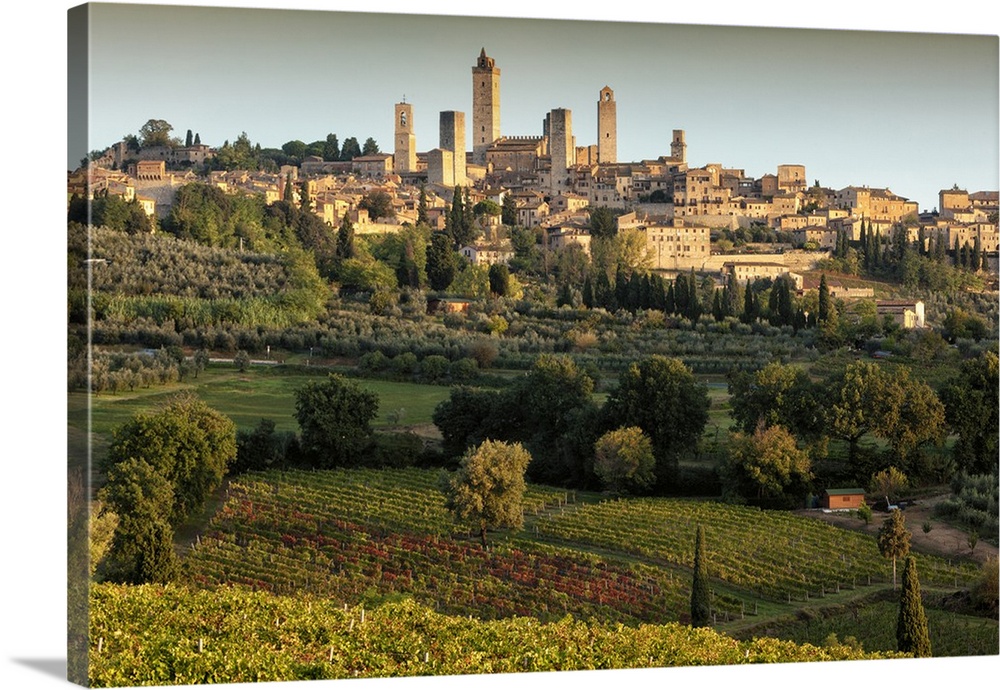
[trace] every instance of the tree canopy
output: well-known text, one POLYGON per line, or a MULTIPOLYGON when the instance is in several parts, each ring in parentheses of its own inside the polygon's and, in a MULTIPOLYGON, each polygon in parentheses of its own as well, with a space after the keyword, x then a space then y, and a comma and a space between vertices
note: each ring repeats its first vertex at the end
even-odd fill
POLYGON ((970 474, 983 474, 996 471, 1000 433, 1000 395, 998 391, 998 380, 1000 376, 997 353, 986 350, 976 358, 963 362, 960 373, 951 379, 942 387, 940 395, 945 407, 945 416, 949 429, 958 436, 954 449, 953 456, 959 468, 970 474))
POLYGON ((379 402, 376 395, 339 375, 331 373, 325 380, 311 382, 296 391, 295 415, 300 428, 302 449, 318 468, 359 466, 372 443, 371 422, 377 413, 379 402))
POLYGON ((624 427, 607 432, 598 439, 594 447, 594 471, 606 489, 618 494, 640 493, 650 488, 655 480, 655 459, 650 438, 638 427, 624 427))
POLYGON ((518 443, 510 444, 500 441, 486 441, 477 447, 470 448, 462 458, 459 469, 445 482, 446 506, 458 519, 471 522, 478 530, 483 548, 487 547, 487 530, 500 528, 519 529, 523 526, 523 498, 526 486, 525 473, 531 460, 530 454, 518 443))
POLYGON ((787 430, 780 426, 762 427, 752 434, 736 432, 731 437, 729 454, 722 470, 722 475, 730 491, 736 495, 751 500, 760 505, 771 507, 777 505, 787 507, 804 497, 813 478, 809 456, 805 451, 797 447, 795 439, 787 430))
POLYGON ((706 387, 697 381, 690 369, 679 360, 660 355, 655 355, 633 363, 620 376, 618 388, 610 394, 605 409, 607 423, 610 428, 625 426, 638 426, 650 437, 657 460, 656 474, 659 487, 665 487, 668 481, 675 476, 675 468, 682 455, 695 452, 707 422, 710 403, 706 387))
POLYGON ((193 511, 201 507, 207 498, 220 484, 229 464, 236 456, 236 426, 231 420, 192 395, 180 395, 157 412, 137 414, 116 430, 105 461, 105 467, 109 470, 125 460, 140 460, 145 462, 172 486, 173 498, 168 514, 171 524, 178 524, 193 511))

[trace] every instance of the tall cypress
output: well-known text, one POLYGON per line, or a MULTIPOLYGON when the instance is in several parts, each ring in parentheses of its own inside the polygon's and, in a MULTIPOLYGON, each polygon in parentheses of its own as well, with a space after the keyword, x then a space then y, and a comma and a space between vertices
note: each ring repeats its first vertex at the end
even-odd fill
POLYGON ((592 280, 590 275, 588 274, 584 281, 582 292, 582 299, 584 306, 588 309, 592 309, 595 305, 595 298, 592 280))
POLYGON ((931 657, 932 653, 927 620, 922 602, 915 558, 908 555, 902 576, 902 589, 900 599, 900 606, 896 634, 898 651, 911 654, 915 657, 931 657))
POLYGON ((829 318, 830 312, 830 295, 828 286, 826 281, 825 274, 822 274, 819 289, 818 310, 817 321, 824 322, 829 318))
POLYGON ((693 578, 691 596, 691 627, 703 627, 709 624, 711 615, 710 594, 706 566, 704 528, 699 524, 696 535, 693 578))

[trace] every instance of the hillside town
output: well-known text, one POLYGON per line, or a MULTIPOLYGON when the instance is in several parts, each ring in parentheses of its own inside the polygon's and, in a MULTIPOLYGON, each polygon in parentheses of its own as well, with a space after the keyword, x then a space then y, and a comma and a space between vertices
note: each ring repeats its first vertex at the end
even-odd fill
MULTIPOLYGON (((133 136, 98 152, 68 176, 68 197, 118 196, 138 203, 149 217, 163 219, 170 213, 176 189, 193 182, 206 182, 229 194, 262 195, 268 204, 284 198, 308 208, 334 230, 347 217, 358 235, 389 233, 417 223, 422 201, 430 229, 444 231, 450 206, 460 189, 466 203, 493 202, 488 208, 512 210, 518 226, 537 229, 543 250, 558 251, 573 246, 590 255, 592 209, 615 208, 617 229, 637 230, 644 236, 649 268, 668 276, 689 270, 715 277, 721 286, 730 275, 740 281, 789 275, 801 291, 804 272, 831 256, 841 238, 857 243, 868 233, 887 239, 900 232, 923 251, 938 243, 957 261, 961 251, 976 252, 984 269, 996 274, 998 245, 998 191, 942 188, 933 211, 920 210, 917 203, 887 189, 856 185, 835 189, 809 182, 804 164, 784 164, 756 178, 742 169, 713 162, 694 165, 688 161, 685 130, 674 129, 668 155, 626 163, 617 157, 617 103, 611 86, 598 90, 596 143, 579 144, 570 110, 557 108, 546 113, 540 133, 505 133, 500 126, 500 68, 484 47, 472 67, 471 128, 463 111, 439 112, 440 136, 435 148, 420 150, 414 132, 414 117, 427 117, 404 100, 384 109, 394 120, 393 152, 369 151, 342 161, 304 154, 299 162, 269 170, 215 169, 219 148, 202 143, 198 136, 146 145, 133 136), (754 228, 772 230, 781 241, 734 246, 724 234, 754 228), (383 215, 373 218, 363 202, 372 193, 382 193, 391 201, 383 215)), ((478 264, 507 263, 514 253, 500 212, 480 215, 477 238, 459 250, 468 261, 478 264)), ((841 298, 872 296, 835 285, 841 298)))

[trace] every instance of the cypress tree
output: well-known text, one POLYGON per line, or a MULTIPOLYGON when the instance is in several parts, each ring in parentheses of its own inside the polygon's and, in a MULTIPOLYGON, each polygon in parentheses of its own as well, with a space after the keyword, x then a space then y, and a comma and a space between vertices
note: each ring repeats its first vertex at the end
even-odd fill
POLYGON ((748 278, 746 285, 744 296, 744 306, 743 310, 742 321, 747 324, 751 323, 756 319, 757 313, 752 287, 748 278))
POLYGON ((977 272, 983 269, 983 265, 982 257, 983 259, 981 240, 980 236, 977 232, 972 250, 970 270, 977 272))
POLYGON ((817 322, 824 322, 829 318, 830 308, 830 295, 828 286, 826 281, 825 274, 822 274, 819 289, 818 309, 817 322))
POLYGON ((713 317, 717 322, 722 321, 725 317, 722 298, 720 291, 716 290, 713 296, 713 300, 712 311, 713 317))
POLYGON ((709 585, 706 569, 704 534, 703 526, 699 525, 697 529, 694 560, 694 567, 691 598, 691 627, 703 627, 709 624, 711 613, 709 585))
POLYGON ((582 292, 582 299, 584 306, 588 309, 592 309, 595 304, 595 299, 593 285, 590 275, 587 275, 584 281, 582 292))
POLYGON ((418 205, 418 214, 417 221, 418 225, 430 226, 430 222, 427 204, 427 198, 425 186, 421 183, 420 190, 420 195, 418 205))
POLYGON ((899 613, 896 632, 898 651, 911 654, 915 657, 931 657, 932 655, 927 619, 923 608, 915 558, 908 555, 903 571, 899 613))
POLYGON ((676 313, 676 300, 674 288, 674 283, 668 282, 664 294, 664 304, 663 308, 665 313, 669 315, 676 313))

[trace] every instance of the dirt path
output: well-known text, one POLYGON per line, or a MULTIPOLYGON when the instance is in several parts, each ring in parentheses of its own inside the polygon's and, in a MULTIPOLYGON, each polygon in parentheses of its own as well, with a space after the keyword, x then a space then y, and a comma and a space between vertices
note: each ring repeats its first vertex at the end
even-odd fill
MULTIPOLYGON (((982 564, 990 557, 997 557, 999 548, 980 539, 974 550, 970 551, 966 532, 951 526, 934 516, 934 506, 940 501, 948 497, 946 494, 921 499, 913 505, 906 507, 904 514, 907 527, 911 533, 911 545, 915 550, 948 558, 970 558, 982 564), (923 526, 926 521, 931 524, 931 532, 924 533, 923 526)), ((826 513, 821 510, 803 510, 796 513, 803 516, 822 520, 839 527, 876 535, 885 517, 884 513, 874 512, 871 524, 866 526, 853 512, 840 512, 826 513)))

